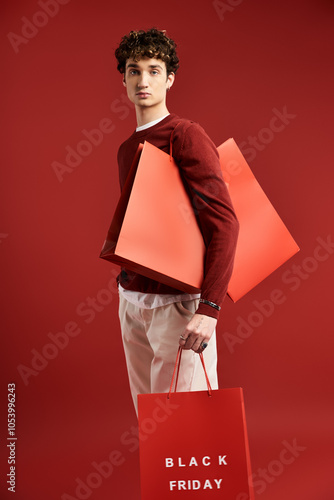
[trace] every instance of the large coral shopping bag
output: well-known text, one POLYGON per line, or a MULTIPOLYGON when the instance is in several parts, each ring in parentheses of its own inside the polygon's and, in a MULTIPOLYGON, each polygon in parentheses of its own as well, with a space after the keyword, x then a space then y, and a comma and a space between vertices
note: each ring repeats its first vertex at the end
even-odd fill
MULTIPOLYGON (((146 394, 138 395, 139 433, 145 437, 140 440, 140 462, 141 500, 155 500, 188 499, 253 500, 254 496, 251 481, 251 469, 242 388, 212 390, 208 380, 208 391, 182 392, 171 392, 163 394, 146 394)), ((182 349, 179 349, 176 365, 179 367, 182 349)), ((206 366, 200 354, 204 370, 206 366)))
POLYGON ((237 145, 233 139, 229 139, 218 148, 223 176, 228 186, 233 205, 240 224, 240 228, 232 276, 228 288, 228 293, 231 298, 235 302, 258 284, 297 252, 299 248, 285 225, 256 179, 237 145))
POLYGON ((203 278, 203 267, 205 247, 189 198, 183 185, 178 167, 171 156, 145 141, 138 149, 125 184, 110 227, 101 252, 100 257, 125 267, 130 270, 185 292, 199 292, 203 278))

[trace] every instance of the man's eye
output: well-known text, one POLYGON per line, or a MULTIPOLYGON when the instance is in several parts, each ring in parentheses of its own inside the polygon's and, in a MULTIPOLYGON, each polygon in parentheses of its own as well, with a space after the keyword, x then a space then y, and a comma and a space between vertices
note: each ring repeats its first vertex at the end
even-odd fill
POLYGON ((158 71, 154 70, 152 72, 153 75, 157 75, 160 73, 158 71))

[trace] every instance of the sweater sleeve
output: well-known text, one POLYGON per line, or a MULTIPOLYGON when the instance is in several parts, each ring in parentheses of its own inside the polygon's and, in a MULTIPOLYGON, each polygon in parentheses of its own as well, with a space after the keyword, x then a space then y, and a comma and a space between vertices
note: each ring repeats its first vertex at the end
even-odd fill
MULTIPOLYGON (((173 156, 179 167, 180 172, 191 200, 204 241, 206 248, 204 267, 204 276, 201 289, 201 299, 217 304, 220 308, 225 297, 232 272, 239 226, 226 185, 223 180, 217 148, 199 124, 190 121, 186 126, 176 127, 173 139, 173 156)), ((219 319, 219 310, 205 303, 200 302, 197 313, 213 317, 219 319)))

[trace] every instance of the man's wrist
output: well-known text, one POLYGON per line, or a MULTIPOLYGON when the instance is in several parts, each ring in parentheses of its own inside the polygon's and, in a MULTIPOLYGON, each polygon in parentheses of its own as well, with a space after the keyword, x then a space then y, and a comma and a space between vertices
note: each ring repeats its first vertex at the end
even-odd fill
POLYGON ((220 311, 202 302, 200 302, 197 309, 195 313, 207 316, 212 317, 218 320, 220 313, 220 311))
POLYGON ((209 306, 217 310, 218 311, 222 310, 220 309, 222 308, 213 302, 205 299, 200 298, 199 302, 209 306))

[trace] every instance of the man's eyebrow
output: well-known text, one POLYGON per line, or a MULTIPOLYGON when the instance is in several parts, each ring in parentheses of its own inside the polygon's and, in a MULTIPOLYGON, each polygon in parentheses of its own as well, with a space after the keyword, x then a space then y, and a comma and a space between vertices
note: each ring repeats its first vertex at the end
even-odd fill
MULTIPOLYGON (((127 66, 127 68, 138 68, 139 66, 138 64, 134 63, 129 63, 127 66)), ((163 69, 160 65, 156 64, 154 65, 149 65, 149 68, 160 68, 162 71, 163 69)))

